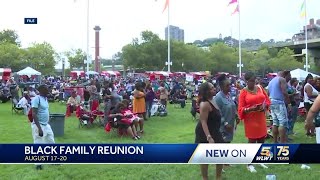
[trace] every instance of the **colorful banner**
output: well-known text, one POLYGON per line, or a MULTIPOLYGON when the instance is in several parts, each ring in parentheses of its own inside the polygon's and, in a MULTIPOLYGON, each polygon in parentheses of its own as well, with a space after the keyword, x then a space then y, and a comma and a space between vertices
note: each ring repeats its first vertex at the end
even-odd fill
POLYGON ((261 163, 270 164, 309 163, 320 163, 320 149, 318 144, 43 144, 39 145, 29 144, 2 144, 0 147, 0 164, 32 164, 36 163, 51 164, 140 164, 144 163, 153 164, 240 164, 261 163))
POLYGON ((303 2, 300 9, 301 9, 300 15, 302 18, 306 16, 306 0, 303 0, 303 2))

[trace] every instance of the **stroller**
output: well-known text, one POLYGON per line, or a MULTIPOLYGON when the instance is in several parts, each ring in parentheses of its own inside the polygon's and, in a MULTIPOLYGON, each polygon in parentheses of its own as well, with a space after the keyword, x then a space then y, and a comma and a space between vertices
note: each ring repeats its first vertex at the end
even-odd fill
POLYGON ((155 113, 155 117, 156 116, 164 117, 167 116, 168 112, 167 114, 166 106, 164 105, 159 105, 158 107, 158 111, 155 113))

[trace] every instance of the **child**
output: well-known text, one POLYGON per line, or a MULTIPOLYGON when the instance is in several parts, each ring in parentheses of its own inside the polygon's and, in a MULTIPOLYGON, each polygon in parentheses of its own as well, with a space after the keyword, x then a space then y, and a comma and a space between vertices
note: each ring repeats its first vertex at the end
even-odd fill
POLYGON ((136 129, 133 125, 133 123, 128 122, 128 120, 124 114, 125 106, 123 103, 118 103, 114 109, 112 110, 110 116, 109 114, 109 118, 113 119, 113 126, 118 128, 121 130, 126 130, 127 133, 131 136, 133 140, 137 140, 141 138, 137 135, 136 129))
POLYGON ((124 110, 123 111, 124 116, 126 116, 131 123, 134 124, 136 129, 138 128, 138 125, 141 118, 134 114, 130 108, 129 105, 129 101, 127 100, 123 100, 122 102, 125 106, 124 110))

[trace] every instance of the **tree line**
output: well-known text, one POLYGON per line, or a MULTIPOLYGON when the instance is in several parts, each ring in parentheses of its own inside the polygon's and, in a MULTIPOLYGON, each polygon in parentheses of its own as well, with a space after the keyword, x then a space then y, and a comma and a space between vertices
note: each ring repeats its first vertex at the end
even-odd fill
POLYGON ((86 54, 80 49, 72 49, 65 52, 59 52, 55 51, 51 44, 47 42, 37 43, 32 43, 28 48, 22 48, 21 45, 18 34, 13 30, 6 29, 0 32, 0 68, 11 68, 14 73, 28 66, 33 68, 39 71, 45 75, 51 75, 55 73, 55 65, 65 57, 66 60, 69 61, 71 69, 76 68, 84 68, 84 61, 86 58, 86 54))
MULTIPOLYGON (((79 48, 70 50, 63 52, 56 52, 49 42, 33 43, 28 48, 22 48, 17 33, 13 30, 4 30, 0 32, 0 68, 11 68, 14 72, 22 69, 28 66, 32 67, 37 70, 46 75, 55 73, 55 65, 64 59, 70 63, 70 70, 77 69, 81 69, 85 70, 86 65, 84 62, 87 56, 85 52, 79 48)), ((190 72, 197 71, 226 72, 238 74, 238 69, 237 65, 239 60, 239 49, 234 46, 229 46, 226 42, 220 41, 213 43, 208 47, 200 47, 195 43, 187 44, 177 41, 172 40, 171 45, 171 51, 172 71, 179 71, 190 72)), ((143 31, 140 38, 133 38, 132 42, 124 46, 121 52, 116 53, 112 61, 106 59, 102 59, 102 65, 121 64, 127 69, 152 71, 167 70, 165 63, 167 60, 167 41, 163 40, 156 34, 150 31, 143 31)), ((275 72, 286 69, 291 70, 297 68, 303 68, 304 61, 299 61, 293 56, 294 52, 288 48, 278 49, 270 47, 266 45, 262 45, 257 51, 250 51, 244 48, 242 50, 242 54, 243 72, 251 71, 257 74, 262 75, 269 72, 275 72)), ((317 65, 311 63, 311 71, 317 72, 319 69, 317 65)), ((255 42, 259 42, 257 39, 255 42)))
MULTIPOLYGON (((227 72, 235 74, 238 74, 239 50, 237 47, 230 46, 226 43, 222 41, 218 41, 207 48, 199 47, 199 42, 190 44, 184 44, 184 43, 172 40, 171 49, 172 71, 185 71, 189 72, 196 71, 211 71, 212 73, 221 72, 227 72)), ((159 36, 149 31, 142 31, 140 39, 136 38, 129 44, 125 45, 122 50, 122 56, 125 68, 152 70, 166 70, 165 62, 167 61, 167 41, 159 39, 159 36)), ((303 68, 303 60, 299 62, 294 56, 294 52, 287 48, 279 49, 265 45, 262 45, 257 51, 250 51, 244 47, 242 50, 242 56, 243 72, 251 71, 257 74, 262 75, 271 72, 275 72, 286 69, 287 70, 292 70, 298 68, 303 68)))

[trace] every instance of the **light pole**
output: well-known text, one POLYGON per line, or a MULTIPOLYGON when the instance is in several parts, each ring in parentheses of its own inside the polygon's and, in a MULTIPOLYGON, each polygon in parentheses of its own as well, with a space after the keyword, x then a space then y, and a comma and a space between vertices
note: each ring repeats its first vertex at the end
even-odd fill
POLYGON ((62 75, 64 79, 65 76, 65 58, 62 58, 62 75))

